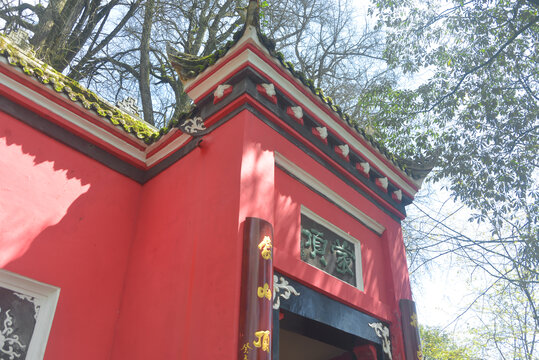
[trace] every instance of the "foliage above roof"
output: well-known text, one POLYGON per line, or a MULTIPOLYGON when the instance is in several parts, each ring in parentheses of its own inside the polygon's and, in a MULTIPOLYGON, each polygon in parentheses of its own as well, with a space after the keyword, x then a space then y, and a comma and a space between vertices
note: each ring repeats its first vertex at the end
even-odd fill
POLYGON ((26 74, 36 79, 43 84, 48 86, 58 93, 63 93, 73 101, 81 104, 85 109, 94 111, 101 117, 106 119, 112 124, 116 126, 120 126, 123 130, 134 135, 148 144, 155 141, 161 134, 157 130, 143 121, 135 118, 127 114, 89 90, 85 88, 75 81, 56 71, 51 67, 34 57, 33 52, 29 47, 23 51, 20 46, 15 45, 9 37, 0 34, 0 55, 5 58, 10 65, 20 68, 26 74))

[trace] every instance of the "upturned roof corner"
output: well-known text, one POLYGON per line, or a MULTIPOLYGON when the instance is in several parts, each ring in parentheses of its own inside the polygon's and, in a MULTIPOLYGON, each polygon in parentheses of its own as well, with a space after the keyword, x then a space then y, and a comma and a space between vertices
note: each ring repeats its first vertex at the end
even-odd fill
POLYGON ((243 17, 244 21, 244 25, 233 35, 233 39, 229 41, 223 46, 209 55, 205 56, 200 56, 184 53, 174 48, 168 43, 166 49, 169 61, 178 74, 183 84, 196 77, 209 67, 216 63, 216 61, 225 56, 232 47, 245 35, 255 34, 258 39, 269 51, 273 51, 275 47, 274 41, 268 38, 261 32, 260 25, 260 9, 258 0, 250 0, 248 5, 245 9, 243 17))

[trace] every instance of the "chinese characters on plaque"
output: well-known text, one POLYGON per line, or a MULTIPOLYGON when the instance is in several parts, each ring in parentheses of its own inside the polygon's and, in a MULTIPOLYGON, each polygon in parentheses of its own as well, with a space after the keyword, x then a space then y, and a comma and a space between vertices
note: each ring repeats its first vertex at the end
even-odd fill
POLYGON ((327 228, 308 217, 303 214, 301 216, 301 259, 309 264, 318 268, 354 286, 357 286, 356 261, 356 244, 343 238, 327 228))

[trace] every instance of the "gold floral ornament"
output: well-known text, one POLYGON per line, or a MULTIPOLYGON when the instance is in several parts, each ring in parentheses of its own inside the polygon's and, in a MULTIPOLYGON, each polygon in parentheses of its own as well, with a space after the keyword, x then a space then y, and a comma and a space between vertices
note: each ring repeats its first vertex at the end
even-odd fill
POLYGON ((258 348, 261 348, 263 352, 264 351, 269 352, 270 338, 270 331, 268 330, 266 331, 259 331, 255 332, 255 336, 257 337, 257 341, 253 341, 253 345, 258 348))
POLYGON ((272 294, 272 292, 268 284, 269 283, 265 283, 263 287, 258 287, 257 294, 259 298, 266 298, 269 300, 271 300, 272 294))
POLYGON ((265 260, 269 260, 271 258, 272 246, 271 238, 268 236, 264 236, 263 240, 262 240, 258 246, 258 247, 261 251, 262 256, 265 260))

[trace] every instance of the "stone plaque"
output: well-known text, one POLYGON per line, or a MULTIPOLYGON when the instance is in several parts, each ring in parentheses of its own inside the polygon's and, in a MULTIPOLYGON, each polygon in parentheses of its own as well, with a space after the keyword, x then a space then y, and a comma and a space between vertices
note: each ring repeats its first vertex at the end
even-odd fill
POLYGON ((49 285, 0 269, 0 360, 43 360, 46 345, 59 295, 60 289, 56 287, 49 285))
POLYGON ((301 218, 301 259, 309 264, 318 268, 331 275, 358 288, 357 270, 356 262, 361 260, 356 258, 356 246, 359 246, 339 235, 325 226, 302 213, 301 218))

